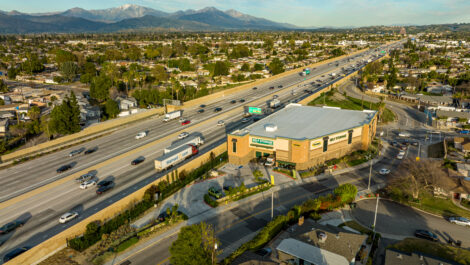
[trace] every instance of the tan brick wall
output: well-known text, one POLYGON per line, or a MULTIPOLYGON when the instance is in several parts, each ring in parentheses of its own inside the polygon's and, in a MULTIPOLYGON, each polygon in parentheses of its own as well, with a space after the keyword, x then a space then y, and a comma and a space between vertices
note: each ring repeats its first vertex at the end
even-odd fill
MULTIPOLYGON (((68 229, 45 241, 5 264, 33 264, 39 261, 44 257, 62 248, 66 245, 66 239, 78 236, 84 233, 87 224, 93 221, 108 219, 120 213, 124 209, 133 204, 141 200, 146 190, 152 185, 157 185, 160 181, 168 179, 164 176, 160 178, 107 207, 91 216, 76 224, 68 229)), ((208 152, 178 168, 178 172, 185 170, 188 172, 198 167, 203 163, 209 161, 210 157, 210 152, 208 152)), ((217 156, 228 150, 225 143, 214 148, 212 152, 217 156)), ((171 175, 170 171, 167 175, 171 175)))

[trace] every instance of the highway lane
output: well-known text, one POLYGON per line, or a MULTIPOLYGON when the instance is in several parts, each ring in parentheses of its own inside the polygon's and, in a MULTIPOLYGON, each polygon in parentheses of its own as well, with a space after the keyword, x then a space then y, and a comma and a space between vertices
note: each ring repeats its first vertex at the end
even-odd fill
MULTIPOLYGON (((16 196, 52 181, 56 180, 88 167, 141 145, 145 143, 162 137, 180 129, 176 121, 170 122, 164 125, 160 118, 154 118, 140 123, 127 126, 118 131, 111 134, 78 146, 66 149, 53 154, 47 155, 0 171, 0 184, 3 188, 0 192, 0 202, 16 196), (67 155, 74 150, 83 147, 87 149, 97 147, 98 151, 88 156, 80 155, 71 158, 67 155), (73 169, 62 174, 58 174, 54 171, 61 166, 68 163, 72 163, 76 164, 73 169), (149 131, 150 136, 137 142, 133 139, 137 133, 144 130, 149 131)), ((185 111, 183 116, 191 119, 195 117, 203 117, 207 118, 214 115, 212 111, 214 107, 222 107, 224 112, 236 106, 239 106, 239 102, 233 105, 229 103, 232 99, 238 99, 242 98, 246 100, 245 104, 267 94, 273 94, 279 91, 278 87, 281 83, 285 88, 291 86, 303 81, 306 78, 309 80, 318 78, 318 76, 338 68, 357 63, 359 57, 350 63, 344 61, 337 68, 334 63, 330 65, 325 64, 316 68, 310 76, 305 77, 301 77, 297 74, 286 77, 274 82, 270 82, 259 86, 257 90, 246 90, 241 93, 229 96, 207 104, 207 111, 202 114, 197 114, 197 107, 185 111), (267 89, 270 86, 275 86, 274 90, 267 89)))
MULTIPOLYGON (((133 169, 126 171, 121 167, 140 154, 126 158, 128 161, 120 161, 117 167, 115 163, 98 171, 98 176, 105 177, 112 175, 116 181, 116 188, 103 196, 98 197, 92 192, 79 190, 76 184, 71 182, 33 197, 30 201, 26 200, 22 204, 18 204, 0 211, 0 221, 5 222, 17 217, 29 219, 25 226, 21 229, 12 234, 7 235, 8 241, 0 249, 1 253, 17 245, 34 245, 48 238, 58 232, 66 228, 78 220, 65 225, 57 225, 57 219, 64 211, 73 210, 84 211, 81 215, 83 218, 105 207, 111 203, 148 183, 157 177, 153 170, 153 159, 162 153, 160 151, 170 143, 161 143, 161 146, 157 146, 151 150, 145 150, 141 155, 147 156, 147 161, 139 166, 138 170, 133 169)), ((296 96, 290 95, 290 90, 283 93, 289 95, 285 100, 285 102, 305 95, 301 93, 296 94, 296 96)), ((225 139, 225 131, 222 131, 221 138, 222 143, 225 139)), ((211 142, 208 142, 202 149, 208 148, 211 142)), ((234 122, 234 128, 240 125, 234 122)), ((240 119, 242 115, 234 118, 240 119)), ((193 127, 188 127, 189 131, 193 127)))

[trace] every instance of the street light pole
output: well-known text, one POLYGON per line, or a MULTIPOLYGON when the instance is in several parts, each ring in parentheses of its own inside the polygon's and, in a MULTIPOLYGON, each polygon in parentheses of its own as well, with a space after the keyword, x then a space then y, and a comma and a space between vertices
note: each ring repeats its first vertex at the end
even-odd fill
POLYGON ((273 219, 273 190, 272 193, 271 200, 272 198, 271 203, 271 219, 273 219))
POLYGON ((370 161, 370 169, 369 173, 368 186, 368 190, 370 191, 371 180, 372 170, 372 156, 371 154, 370 161))
POLYGON ((214 258, 215 254, 215 253, 217 249, 217 243, 215 243, 214 246, 214 251, 212 253, 212 264, 215 265, 215 256, 214 258))
POLYGON ((377 197, 376 206, 374 218, 373 227, 373 236, 372 245, 375 239, 376 222, 377 216, 378 206, 379 198, 379 194, 377 194, 376 199, 377 197))

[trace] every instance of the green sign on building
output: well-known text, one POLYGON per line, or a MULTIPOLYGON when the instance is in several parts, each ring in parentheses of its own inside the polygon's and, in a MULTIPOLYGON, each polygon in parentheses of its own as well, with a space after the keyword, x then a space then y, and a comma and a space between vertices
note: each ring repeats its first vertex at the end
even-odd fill
POLYGON ((249 107, 248 110, 249 113, 258 114, 262 114, 262 109, 258 107, 249 107))
POLYGON ((268 145, 272 146, 273 145, 273 141, 269 140, 260 139, 254 138, 252 138, 252 143, 259 144, 268 145))

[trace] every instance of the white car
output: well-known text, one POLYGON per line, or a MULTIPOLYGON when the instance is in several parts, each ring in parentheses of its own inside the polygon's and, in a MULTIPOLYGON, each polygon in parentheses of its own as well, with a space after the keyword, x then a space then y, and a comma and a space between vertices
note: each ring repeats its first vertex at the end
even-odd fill
POLYGON ((87 181, 86 181, 80 184, 80 188, 83 189, 88 189, 86 188, 94 186, 96 185, 96 181, 94 180, 89 180, 87 181))
POLYGON ((398 154, 396 158, 400 160, 402 160, 404 157, 404 155, 402 154, 398 154))
POLYGON ((405 150, 400 150, 399 153, 399 155, 403 155, 404 157, 405 153, 405 150))
POLYGON ((180 117, 179 120, 180 123, 184 122, 185 120, 186 122, 186 118, 180 117))
POLYGON ((222 120, 219 120, 217 123, 217 126, 222 126, 226 123, 222 120))
POLYGON ((188 135, 189 137, 189 133, 185 132, 182 132, 182 133, 178 135, 178 139, 183 139, 187 137, 188 135))
POLYGON ((64 214, 60 217, 59 221, 60 223, 64 223, 68 222, 77 217, 78 217, 78 213, 76 212, 68 212, 64 214))
POLYGON ((147 133, 145 132, 139 132, 135 137, 135 139, 139 139, 143 138, 147 136, 147 133))
POLYGON ((470 220, 466 219, 468 218, 460 217, 449 217, 449 222, 454 224, 466 226, 470 227, 470 220))
POLYGON ((382 168, 379 172, 379 174, 384 175, 386 175, 390 173, 390 170, 385 168, 382 168))

